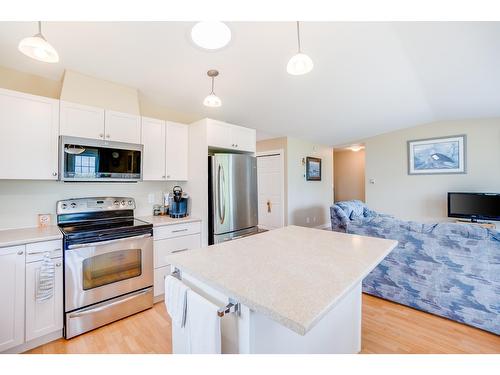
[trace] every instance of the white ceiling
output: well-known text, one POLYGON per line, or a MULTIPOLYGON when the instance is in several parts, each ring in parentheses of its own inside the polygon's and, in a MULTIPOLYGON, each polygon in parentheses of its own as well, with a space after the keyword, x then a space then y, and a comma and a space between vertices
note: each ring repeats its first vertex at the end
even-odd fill
POLYGON ((208 52, 193 46, 188 36, 193 22, 76 22, 44 24, 44 35, 60 54, 60 63, 52 65, 29 59, 17 51, 19 39, 36 33, 36 23, 0 22, 0 65, 60 80, 65 68, 135 87, 144 95, 171 109, 219 119, 257 129, 262 134, 296 136, 331 145, 336 145, 401 128, 434 121, 467 118, 500 117, 500 22, 368 23, 337 22, 333 23, 308 22, 301 25, 302 49, 313 59, 315 66, 312 72, 303 76, 291 76, 286 73, 286 62, 296 51, 295 23, 290 22, 262 23, 243 22, 229 23, 234 38, 227 47, 216 52, 208 52), (210 92, 210 82, 205 72, 212 67, 220 70, 214 91, 222 98, 223 106, 217 109, 208 109, 202 105, 203 98, 210 92))

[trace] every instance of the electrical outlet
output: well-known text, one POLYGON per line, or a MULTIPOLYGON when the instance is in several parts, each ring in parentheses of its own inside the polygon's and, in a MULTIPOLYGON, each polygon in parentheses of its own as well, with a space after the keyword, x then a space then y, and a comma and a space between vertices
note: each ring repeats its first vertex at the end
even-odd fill
POLYGON ((155 194, 153 193, 149 193, 148 196, 148 203, 153 204, 154 204, 155 200, 155 194))
POLYGON ((306 217, 306 223, 309 224, 310 222, 310 218, 308 217, 306 217))
POLYGON ((313 217, 313 223, 316 223, 317 219, 316 217, 313 217))

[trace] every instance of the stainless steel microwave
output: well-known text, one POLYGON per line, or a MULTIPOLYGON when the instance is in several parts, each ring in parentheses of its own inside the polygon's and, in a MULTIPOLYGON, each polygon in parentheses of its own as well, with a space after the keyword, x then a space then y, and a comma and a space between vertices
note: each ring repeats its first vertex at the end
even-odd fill
POLYGON ((59 179, 63 181, 72 182, 136 182, 142 180, 142 169, 143 145, 92 139, 72 137, 68 136, 60 136, 59 143, 59 179))

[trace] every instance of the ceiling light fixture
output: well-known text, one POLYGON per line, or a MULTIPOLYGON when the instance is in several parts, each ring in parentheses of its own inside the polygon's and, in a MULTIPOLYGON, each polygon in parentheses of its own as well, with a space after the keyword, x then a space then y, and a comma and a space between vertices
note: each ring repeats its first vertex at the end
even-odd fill
POLYGON ((292 75, 302 75, 307 73, 312 70, 314 65, 312 59, 307 55, 301 52, 300 29, 299 25, 299 21, 296 22, 297 31, 298 53, 292 57, 289 61, 287 65, 287 72, 292 75))
POLYGON ((212 80, 211 87, 211 93, 204 99, 203 104, 208 107, 220 107, 222 103, 221 104, 221 100, 214 92, 214 78, 218 76, 219 72, 216 70, 212 69, 207 72, 207 74, 211 79, 212 80))
POLYGON ((191 38, 196 45, 202 48, 210 50, 217 50, 227 45, 231 39, 231 31, 227 25, 222 22, 216 21, 203 21, 195 24, 191 31, 191 38))
POLYGON ((363 147, 365 146, 359 145, 353 145, 349 147, 347 147, 350 151, 357 152, 365 148, 363 147))
POLYGON ((59 57, 57 51, 50 45, 42 34, 41 27, 41 21, 38 21, 38 33, 31 37, 27 37, 21 40, 18 46, 19 51, 31 58, 44 62, 52 63, 56 63, 59 61, 59 57))

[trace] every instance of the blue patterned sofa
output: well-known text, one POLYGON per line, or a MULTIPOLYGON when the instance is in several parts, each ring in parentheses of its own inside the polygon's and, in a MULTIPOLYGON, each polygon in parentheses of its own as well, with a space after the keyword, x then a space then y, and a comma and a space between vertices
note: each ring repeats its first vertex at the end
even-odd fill
POLYGON ((403 221, 389 215, 381 214, 371 210, 362 201, 344 201, 333 205, 330 210, 332 230, 354 234, 392 239, 399 241, 398 245, 363 281, 363 292, 473 326, 500 335, 500 232, 473 225, 450 223, 421 223, 410 221, 403 221))

